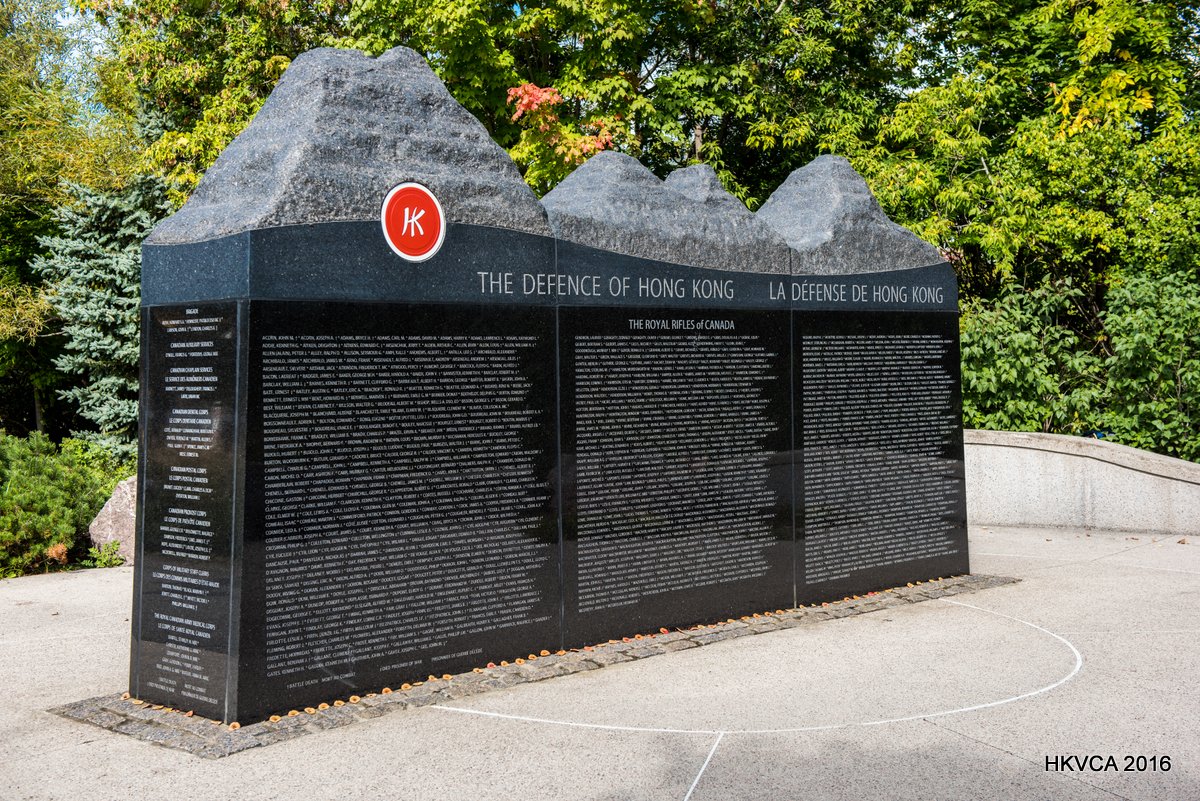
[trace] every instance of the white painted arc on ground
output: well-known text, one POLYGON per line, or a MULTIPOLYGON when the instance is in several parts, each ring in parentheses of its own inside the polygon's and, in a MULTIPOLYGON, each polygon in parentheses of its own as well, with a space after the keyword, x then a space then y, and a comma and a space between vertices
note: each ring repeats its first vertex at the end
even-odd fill
POLYGON ((1074 678, 1083 667, 1083 657, 1076 647, 1065 638, 1031 622, 999 612, 970 604, 942 598, 938 600, 1011 620, 1034 629, 1056 640, 1066 646, 1074 656, 1075 662, 1070 672, 1050 684, 1028 692, 997 700, 969 706, 880 720, 839 723, 817 726, 765 729, 686 729, 589 723, 511 714, 444 705, 432 705, 430 709, 515 721, 599 730, 718 736, 717 744, 725 734, 759 735, 809 732, 888 724, 958 714, 990 708, 1020 701, 1054 690, 1074 678))
POLYGON ((1008 704, 1051 691, 1070 680, 1081 670, 1083 663, 1082 655, 1072 643, 1063 637, 1031 622, 1002 613, 965 603, 942 598, 943 602, 981 611, 1021 623, 1050 636, 1067 646, 1075 657, 1075 664, 1069 673, 1050 685, 1008 698, 967 707, 890 719, 867 722, 859 725, 877 725, 958 714, 1008 704))

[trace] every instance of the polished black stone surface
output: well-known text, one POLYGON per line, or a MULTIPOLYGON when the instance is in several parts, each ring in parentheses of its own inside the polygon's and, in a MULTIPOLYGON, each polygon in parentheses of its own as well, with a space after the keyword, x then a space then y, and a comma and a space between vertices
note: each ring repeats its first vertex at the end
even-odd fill
POLYGON ((793 605, 790 466, 783 458, 790 444, 789 313, 631 308, 561 308, 560 315, 564 563, 566 644, 576 646, 636 633, 793 605))
POLYGON ((858 313, 809 312, 796 314, 794 362, 795 371, 796 469, 797 526, 803 533, 797 551, 797 599, 802 603, 826 600, 930 578, 969 573, 967 542, 957 314, 946 313, 858 313))
POLYGON ((524 278, 553 271, 555 241, 549 237, 475 225, 449 224, 442 248, 432 258, 420 263, 403 262, 388 247, 378 222, 337 222, 254 230, 217 239, 178 245, 146 245, 143 257, 143 304, 150 305, 184 302, 194 297, 383 302, 447 302, 554 305, 556 298, 537 291, 537 285, 526 284, 524 278), (496 288, 487 278, 513 276, 496 288))
POLYGON ((580 305, 663 308, 840 310, 845 311, 957 311, 957 294, 954 270, 945 263, 899 271, 846 276, 769 274, 710 269, 633 257, 521 232, 461 224, 449 224, 442 249, 428 261, 417 264, 401 262, 384 242, 377 222, 337 222, 263 229, 190 244, 145 246, 143 260, 143 304, 148 305, 183 303, 196 298, 474 303, 494 305, 580 305))
POLYGON ((186 306, 155 307, 142 311, 144 333, 141 422, 143 450, 139 481, 139 529, 130 689, 137 696, 157 698, 217 719, 228 714, 229 684, 236 679, 227 667, 232 645, 238 639, 229 614, 239 575, 238 559, 240 463, 238 380, 240 310, 236 303, 202 303, 186 306))
POLYGON ((539 307, 251 302, 246 519, 243 558, 242 641, 240 660, 239 708, 249 717, 278 710, 281 697, 301 706, 467 669, 493 658, 514 658, 559 644, 558 528, 551 498, 555 466, 554 311, 539 307))

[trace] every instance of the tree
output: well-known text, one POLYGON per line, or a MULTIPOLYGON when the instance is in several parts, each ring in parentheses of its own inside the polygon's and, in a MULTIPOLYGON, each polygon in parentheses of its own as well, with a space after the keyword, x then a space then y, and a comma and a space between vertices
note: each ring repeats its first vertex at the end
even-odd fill
POLYGON ((978 299, 966 303, 961 320, 961 341, 964 426, 988 429, 1081 434, 1097 428, 1101 424, 1096 404, 1101 392, 1100 357, 1089 351, 1070 325, 1085 294, 1068 283, 1054 285, 1047 280, 1030 290, 1012 284, 998 300, 989 303, 978 299))
POLYGON ((969 425, 1076 433, 1096 428, 1109 431, 1119 440, 1195 459, 1187 416, 1193 409, 1195 342, 1188 331, 1200 250, 1200 130, 1195 123, 1195 97, 1185 80, 1196 75, 1195 9, 1181 3, 1073 2, 1047 1, 997 4, 979 2, 933 11, 930 30, 949 43, 931 84, 909 95, 883 122, 880 138, 852 156, 892 214, 941 247, 958 269, 967 302, 963 320, 964 408, 969 425))
MULTIPOLYGON (((1155 282, 1191 293, 1200 261, 1200 126, 1194 85, 1200 77, 1200 10, 1177 0, 882 0, 527 0, 380 0, 177 4, 171 0, 84 0, 118 36, 117 56, 102 69, 114 108, 149 104, 166 123, 143 163, 169 179, 174 202, 180 203, 218 153, 252 117, 293 55, 314 45, 334 42, 376 54, 401 43, 425 55, 451 92, 511 154, 536 192, 543 193, 598 149, 614 148, 635 155, 660 175, 694 161, 712 165, 727 188, 754 208, 793 170, 823 151, 845 155, 864 176, 890 215, 936 245, 957 270, 964 299, 964 383, 968 413, 975 423, 1071 432, 1106 426, 1127 439, 1151 408, 1173 415, 1152 375, 1137 370, 1121 324, 1143 332, 1142 341, 1173 341, 1155 321, 1190 314, 1186 306, 1146 318, 1131 313, 1155 282)), ((46 313, 31 296, 15 296, 30 320, 46 313)), ((35 241, 45 209, 32 217, 26 240, 35 241)), ((1165 434, 1153 446, 1184 452, 1165 434)), ((1170 438, 1191 436, 1172 422, 1170 438)))
POLYGON ((968 295, 995 297, 1007 281, 1017 280, 1032 288, 1046 275, 1057 281, 1069 277, 1092 296, 1091 327, 1096 328, 1104 287, 1124 260, 1124 244, 1138 237, 1122 218, 1121 196, 1136 186, 1158 139, 1176 137, 1196 108, 1194 94, 1187 91, 1182 78, 1195 72, 1194 9, 1179 4, 1105 0, 1070 3, 1060 0, 980 1, 932 8, 925 24, 922 61, 929 84, 908 95, 883 121, 877 141, 849 142, 851 161, 866 175, 887 210, 948 253, 959 268, 968 295))
POLYGON ((895 100, 908 68, 892 44, 902 39, 909 26, 905 3, 841 0, 819 5, 751 0, 704 2, 660 0, 506 3, 398 0, 366 0, 351 6, 346 44, 375 53, 402 43, 424 54, 451 91, 513 155, 533 187, 543 193, 597 149, 613 147, 636 156, 659 174, 699 160, 711 164, 732 191, 755 204, 794 168, 845 139, 870 134, 879 115, 895 100))
POLYGON ((59 446, 38 431, 25 438, 18 438, 0 430, 0 579, 42 570, 57 569, 87 554, 89 524, 100 510, 118 482, 130 472, 131 466, 117 461, 105 450, 89 443, 67 439, 59 446))
POLYGON ((50 0, 13 0, 0 6, 0 28, 5 33, 0 43, 0 377, 0 425, 12 430, 49 429, 61 434, 68 422, 54 402, 54 390, 63 383, 53 366, 58 344, 52 334, 50 309, 29 263, 40 250, 39 238, 51 232, 53 207, 64 200, 63 179, 101 187, 114 185, 124 177, 133 157, 130 129, 125 120, 105 114, 96 101, 99 84, 92 79, 86 65, 91 32, 84 30, 61 3, 50 0))
POLYGON ((54 364, 62 373, 81 377, 83 382, 61 393, 84 419, 95 425, 97 432, 76 432, 76 436, 101 443, 121 458, 129 457, 136 446, 139 363, 139 320, 141 244, 155 224, 171 211, 165 183, 155 176, 137 176, 120 192, 101 193, 78 186, 73 188, 76 202, 56 209, 57 234, 41 240, 48 253, 34 261, 34 269, 46 280, 48 300, 60 322, 64 345, 54 364))
POLYGON ((121 4, 104 0, 78 0, 109 29, 117 42, 116 53, 100 68, 120 90, 126 113, 133 114, 140 106, 161 118, 163 129, 144 154, 141 168, 167 178, 174 204, 181 206, 211 163, 254 116, 290 62, 299 53, 329 43, 342 34, 347 0, 309 0, 302 2, 263 0, 177 2, 173 0, 133 0, 121 4))
MULTIPOLYGON (((130 394, 122 379, 93 377, 77 387, 71 381, 94 372, 92 365, 80 372, 79 329, 65 337, 56 327, 82 298, 61 294, 74 285, 60 277, 59 293, 51 303, 31 263, 53 237, 55 223, 70 221, 73 214, 101 213, 98 208, 61 208, 122 187, 140 167, 170 178, 175 202, 180 204, 219 151, 244 127, 273 86, 291 56, 320 43, 341 29, 338 3, 295 4, 262 2, 179 4, 162 0, 116 4, 78 0, 78 14, 58 0, 15 0, 0 7, 0 25, 6 33, 0 49, 0 321, 0 424, 12 430, 49 429, 57 436, 82 422, 98 422, 103 430, 123 431, 123 423, 102 410, 111 404, 88 399, 89 387, 103 385, 115 397, 130 394), (155 120, 159 127, 148 146, 134 122, 155 120), (56 403, 61 392, 86 416, 74 421, 67 406, 56 403), (74 196, 64 187, 81 186, 74 196), (77 352, 63 351, 69 341, 77 352)), ((112 300, 125 312, 137 294, 112 300)), ((127 333, 126 347, 136 347, 136 331, 127 333)), ((122 273, 113 263, 107 281, 122 273)))

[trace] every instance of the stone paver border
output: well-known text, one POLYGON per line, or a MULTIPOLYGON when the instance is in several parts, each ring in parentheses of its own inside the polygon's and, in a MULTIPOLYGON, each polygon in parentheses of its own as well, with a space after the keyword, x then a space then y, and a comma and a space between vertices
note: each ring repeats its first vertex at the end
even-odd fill
POLYGON ((338 700, 312 708, 281 711, 269 719, 244 726, 211 720, 116 694, 96 697, 52 708, 48 712, 205 758, 216 758, 373 718, 395 711, 455 700, 491 691, 755 634, 814 624, 826 620, 873 612, 917 602, 967 593, 1018 582, 1014 577, 969 575, 922 582, 814 606, 765 612, 679 630, 642 634, 579 649, 523 657, 469 672, 338 700))

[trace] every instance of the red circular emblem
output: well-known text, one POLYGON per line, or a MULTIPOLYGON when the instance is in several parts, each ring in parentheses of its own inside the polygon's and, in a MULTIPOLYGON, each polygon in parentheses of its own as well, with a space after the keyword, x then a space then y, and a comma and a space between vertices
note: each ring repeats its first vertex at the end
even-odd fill
POLYGON ((408 261, 419 262, 429 259, 440 249, 445 235, 445 223, 443 211, 436 197, 423 185, 409 182, 399 184, 390 190, 384 199, 381 210, 381 222, 385 239, 395 253, 408 261))

